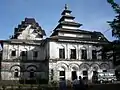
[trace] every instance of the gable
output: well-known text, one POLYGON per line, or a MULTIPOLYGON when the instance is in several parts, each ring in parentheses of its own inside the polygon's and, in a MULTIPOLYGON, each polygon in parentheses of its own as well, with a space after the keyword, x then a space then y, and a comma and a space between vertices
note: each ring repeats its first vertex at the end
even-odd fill
POLYGON ((44 29, 43 31, 40 25, 39 27, 39 25, 35 20, 34 18, 25 18, 25 20, 21 22, 21 25, 20 23, 16 29, 15 27, 14 34, 11 39, 20 39, 35 40, 41 40, 43 37, 44 36, 46 35, 44 29))

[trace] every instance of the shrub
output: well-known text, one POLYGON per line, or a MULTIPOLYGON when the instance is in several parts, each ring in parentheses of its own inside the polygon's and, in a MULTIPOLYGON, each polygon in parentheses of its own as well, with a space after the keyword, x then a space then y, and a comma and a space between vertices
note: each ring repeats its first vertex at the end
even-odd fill
POLYGON ((54 81, 50 81, 49 84, 50 86, 57 87, 59 83, 59 81, 58 81, 52 80, 54 81))

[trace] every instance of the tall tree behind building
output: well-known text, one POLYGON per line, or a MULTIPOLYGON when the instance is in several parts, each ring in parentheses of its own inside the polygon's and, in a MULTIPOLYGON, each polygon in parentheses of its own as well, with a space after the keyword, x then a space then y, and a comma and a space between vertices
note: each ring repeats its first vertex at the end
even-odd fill
POLYGON ((110 25, 112 32, 112 36, 116 38, 117 39, 113 41, 111 47, 112 52, 113 50, 113 61, 115 65, 120 65, 120 5, 119 5, 113 0, 107 0, 107 1, 111 6, 115 12, 115 16, 113 20, 111 21, 106 22, 110 25))
POLYGON ((108 21, 109 24, 112 30, 112 36, 119 40, 120 40, 120 7, 116 2, 115 4, 114 0, 107 0, 110 5, 111 3, 111 6, 115 12, 115 14, 116 14, 114 19, 112 20, 114 21, 108 21))

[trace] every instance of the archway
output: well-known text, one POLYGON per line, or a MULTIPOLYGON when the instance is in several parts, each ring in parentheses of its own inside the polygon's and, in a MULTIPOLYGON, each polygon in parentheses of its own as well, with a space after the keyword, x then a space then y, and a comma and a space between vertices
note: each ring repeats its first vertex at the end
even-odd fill
POLYGON ((18 65, 14 65, 10 68, 11 76, 11 77, 15 79, 20 78, 21 78, 21 72, 20 74, 21 67, 18 65))
POLYGON ((95 63, 94 62, 91 66, 91 69, 90 78, 92 78, 92 82, 95 83, 97 83, 98 77, 98 71, 100 68, 99 64, 95 63))
POLYGON ((108 64, 107 63, 103 63, 100 65, 100 69, 104 72, 108 72, 106 71, 110 68, 108 64))
POLYGON ((79 69, 79 65, 75 63, 71 63, 69 66, 71 73, 71 79, 73 80, 78 78, 79 74, 78 75, 79 69))
POLYGON ((88 81, 88 72, 90 68, 90 65, 86 63, 82 63, 80 66, 80 70, 82 71, 83 80, 88 81))
POLYGON ((63 63, 59 63, 59 65, 58 63, 56 67, 57 71, 59 80, 60 79, 66 79, 66 71, 68 71, 68 67, 67 64, 63 63))
POLYGON ((30 79, 35 78, 35 74, 37 70, 37 66, 33 65, 29 65, 27 68, 27 70, 29 74, 29 76, 28 76, 30 79))

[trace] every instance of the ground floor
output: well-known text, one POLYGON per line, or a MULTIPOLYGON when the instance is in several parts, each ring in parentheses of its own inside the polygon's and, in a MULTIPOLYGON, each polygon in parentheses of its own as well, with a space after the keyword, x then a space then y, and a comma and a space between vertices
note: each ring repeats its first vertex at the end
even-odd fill
POLYGON ((97 75, 97 72, 105 72, 110 69, 113 68, 112 63, 110 60, 109 62, 107 61, 102 62, 104 61, 52 61, 52 59, 50 63, 49 61, 49 80, 58 80, 62 78, 66 79, 67 80, 74 80, 74 79, 79 77, 80 76, 85 80, 92 81, 92 78, 97 75))
POLYGON ((90 61, 81 60, 77 61, 79 60, 49 60, 49 64, 48 62, 46 63, 43 62, 39 63, 29 63, 9 62, 2 62, 1 67, 2 65, 1 74, 1 80, 32 80, 36 80, 40 81, 42 79, 46 80, 45 79, 50 81, 53 80, 59 81, 62 77, 63 78, 67 80, 74 80, 74 79, 79 77, 80 75, 84 80, 88 81, 92 81, 93 77, 96 77, 97 73, 100 72, 106 72, 108 70, 113 68, 113 66, 112 61, 96 61, 88 60, 90 61))
POLYGON ((48 74, 49 76, 48 68, 49 70, 48 66, 48 62, 1 62, 1 70, 0 74, 1 76, 1 80, 8 81, 12 80, 23 81, 34 80, 38 80, 38 81, 42 79, 42 80, 45 79, 43 80, 48 80, 48 74))

